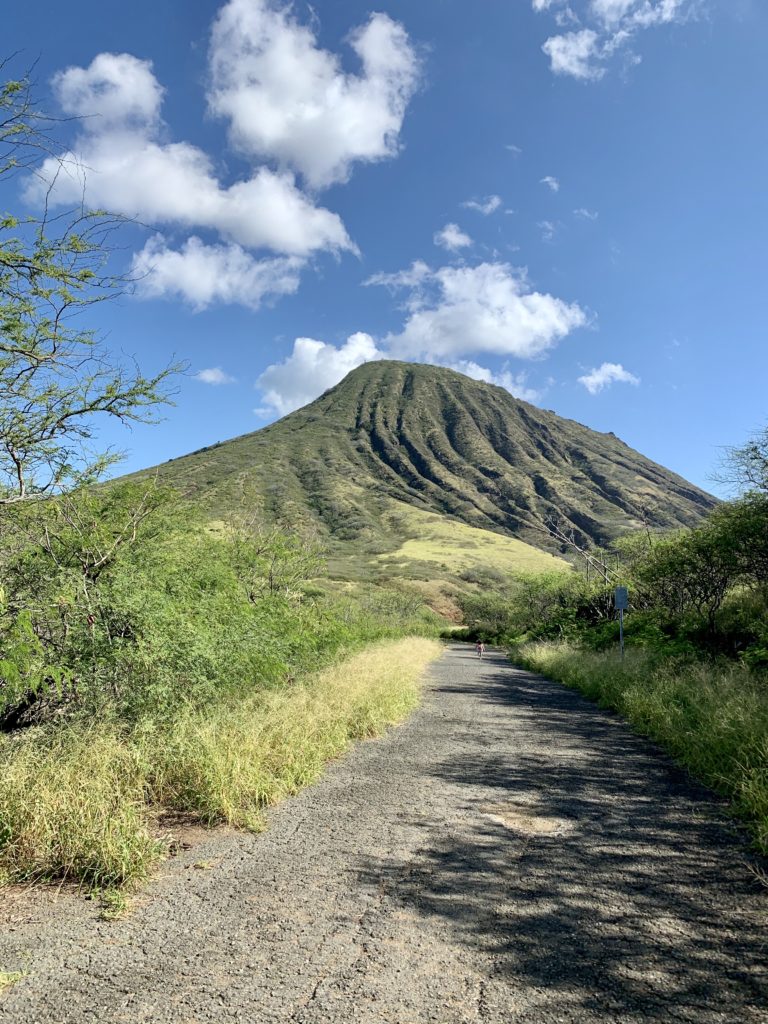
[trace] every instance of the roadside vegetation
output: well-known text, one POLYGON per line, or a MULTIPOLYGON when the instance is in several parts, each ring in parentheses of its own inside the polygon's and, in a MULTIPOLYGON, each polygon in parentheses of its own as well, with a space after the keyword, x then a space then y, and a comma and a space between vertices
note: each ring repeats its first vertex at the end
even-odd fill
POLYGON ((344 752, 353 741, 374 736, 406 717, 418 701, 420 675, 441 649, 435 640, 413 638, 379 643, 295 682, 269 687, 256 680, 242 681, 206 704, 187 700, 172 711, 123 721, 117 717, 77 718, 60 725, 25 730, 0 739, 0 825, 3 829, 0 862, 6 880, 65 878, 104 890, 141 880, 167 851, 167 841, 160 841, 158 815, 169 810, 184 812, 205 824, 227 823, 256 830, 262 827, 264 809, 315 780, 329 760, 344 752))
POLYGON ((658 741, 697 777, 733 802, 734 809, 749 822, 760 848, 768 853, 768 430, 730 454, 725 475, 742 490, 741 498, 719 505, 698 528, 662 535, 645 530, 622 539, 608 552, 583 552, 582 572, 508 578, 462 600, 468 637, 477 635, 508 645, 518 663, 569 685, 626 717, 637 729, 658 741), (625 620, 626 658, 619 657, 619 627, 613 601, 615 585, 628 586, 631 606, 625 620))
MULTIPOLYGON (((156 817, 171 809, 203 820, 259 828, 263 808, 307 783, 353 739, 373 735, 402 718, 415 703, 418 676, 438 647, 434 640, 442 621, 415 595, 393 585, 362 584, 351 597, 324 585, 324 553, 305 523, 292 522, 288 505, 278 528, 245 493, 213 524, 176 491, 150 478, 135 482, 102 482, 115 457, 98 446, 98 421, 150 422, 172 397, 175 366, 148 377, 123 364, 77 317, 131 285, 113 274, 111 240, 121 220, 80 207, 49 217, 0 215, 0 879, 66 878, 104 889, 140 879, 163 852, 156 817)), ((57 124, 37 109, 27 80, 0 84, 0 180, 23 173, 58 153, 57 124)), ((122 897, 109 904, 118 913, 122 897)))

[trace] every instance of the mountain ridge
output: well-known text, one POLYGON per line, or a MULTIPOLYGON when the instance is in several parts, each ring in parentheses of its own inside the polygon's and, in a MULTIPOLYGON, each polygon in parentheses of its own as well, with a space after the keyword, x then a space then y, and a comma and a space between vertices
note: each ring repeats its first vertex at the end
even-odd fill
POLYGON ((399 531, 391 525, 394 504, 449 517, 454 521, 517 539, 554 552, 558 549, 547 532, 546 521, 556 519, 582 544, 606 544, 623 532, 645 526, 661 530, 694 525, 717 503, 715 498, 635 451, 613 433, 601 433, 515 398, 501 387, 470 379, 455 371, 430 365, 382 360, 361 365, 316 400, 260 430, 191 453, 154 468, 160 477, 202 503, 212 517, 244 501, 256 502, 265 520, 291 525, 311 525, 332 544, 393 550, 399 531))

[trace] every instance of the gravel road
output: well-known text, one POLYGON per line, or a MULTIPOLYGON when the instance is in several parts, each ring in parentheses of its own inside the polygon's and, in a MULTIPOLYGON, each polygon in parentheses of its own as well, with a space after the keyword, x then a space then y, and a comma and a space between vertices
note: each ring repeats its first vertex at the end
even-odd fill
POLYGON ((165 866, 127 920, 99 923, 94 906, 67 892, 7 895, 0 911, 0 971, 26 966, 30 975, 0 997, 1 1024, 268 1022, 392 1022, 398 1024, 677 1022, 744 1024, 768 1022, 768 891, 756 882, 746 842, 729 825, 716 801, 612 716, 557 685, 512 667, 494 651, 481 663, 467 646, 456 645, 434 666, 424 707, 385 739, 364 743, 331 767, 322 781, 272 812, 268 831, 259 836, 214 831, 165 866))

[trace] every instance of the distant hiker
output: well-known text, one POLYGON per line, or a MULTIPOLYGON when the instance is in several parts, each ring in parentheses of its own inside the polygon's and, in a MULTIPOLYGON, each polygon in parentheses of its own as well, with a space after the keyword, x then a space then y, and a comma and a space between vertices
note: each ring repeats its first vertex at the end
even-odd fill
POLYGON ((477 656, 482 659, 485 651, 485 645, 482 640, 478 640, 476 644, 476 648, 477 656))

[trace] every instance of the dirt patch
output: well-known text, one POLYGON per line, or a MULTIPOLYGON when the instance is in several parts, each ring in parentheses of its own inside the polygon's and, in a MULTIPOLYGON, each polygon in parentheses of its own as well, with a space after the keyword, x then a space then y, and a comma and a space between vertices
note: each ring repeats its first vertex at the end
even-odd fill
POLYGON ((237 834, 235 829, 222 824, 204 825, 194 814, 172 811, 163 811, 157 815, 151 827, 152 836, 163 844, 172 858, 184 850, 189 850, 210 839, 212 835, 232 836, 237 834))
POLYGON ((544 814, 528 807, 508 803, 485 807, 481 813, 487 819, 506 828, 520 833, 527 836, 555 836, 564 835, 573 831, 575 827, 575 822, 563 818, 544 814))

